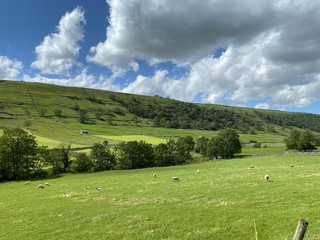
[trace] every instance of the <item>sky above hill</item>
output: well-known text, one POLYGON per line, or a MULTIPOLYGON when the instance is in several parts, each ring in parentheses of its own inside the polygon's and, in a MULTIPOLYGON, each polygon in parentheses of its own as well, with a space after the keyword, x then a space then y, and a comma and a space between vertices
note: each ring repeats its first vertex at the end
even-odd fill
POLYGON ((189 102, 210 103, 257 108, 319 113, 320 97, 320 0, 179 0, 47 0, 0 0, 0 79, 50 83, 60 85, 84 87, 146 95, 158 95, 189 102))

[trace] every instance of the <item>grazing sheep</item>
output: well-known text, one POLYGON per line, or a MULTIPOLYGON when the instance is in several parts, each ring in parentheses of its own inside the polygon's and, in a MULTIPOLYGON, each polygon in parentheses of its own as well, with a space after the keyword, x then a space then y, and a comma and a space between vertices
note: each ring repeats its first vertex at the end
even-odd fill
POLYGON ((157 177, 156 173, 153 173, 153 177, 157 178, 155 177, 157 177))
POLYGON ((254 168, 256 166, 252 165, 251 164, 250 168, 254 168))
POLYGON ((179 181, 179 178, 175 176, 173 176, 172 179, 172 181, 179 181))
POLYGON ((46 187, 47 186, 49 186, 51 185, 47 182, 45 182, 46 187))
POLYGON ((89 186, 84 186, 84 189, 89 189, 89 186))
POLYGON ((65 197, 71 197, 71 194, 65 193, 62 195, 65 197))
POLYGON ((198 168, 197 173, 201 173, 199 169, 198 168))
POLYGON ((40 189, 44 189, 46 187, 42 184, 39 184, 37 188, 40 189))
POLYGON ((24 184, 25 186, 30 184, 30 182, 25 182, 24 184))
POLYGON ((102 188, 98 187, 96 187, 97 192, 98 191, 102 190, 102 188))
POLYGON ((268 182, 270 181, 269 175, 265 175, 264 178, 265 181, 268 182))

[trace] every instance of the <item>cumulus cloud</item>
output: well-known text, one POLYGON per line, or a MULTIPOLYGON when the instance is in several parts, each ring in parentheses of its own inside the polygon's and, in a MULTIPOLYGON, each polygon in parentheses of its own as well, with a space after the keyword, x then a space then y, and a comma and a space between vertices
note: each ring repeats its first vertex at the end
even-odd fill
POLYGON ((114 84, 113 82, 114 80, 114 76, 108 77, 101 76, 101 75, 97 77, 95 75, 88 73, 88 69, 85 68, 78 74, 73 77, 65 78, 54 78, 46 77, 39 75, 31 77, 31 76, 25 74, 23 77, 23 80, 29 82, 43 82, 43 83, 59 85, 64 86, 74 86, 88 88, 92 88, 108 90, 113 91, 119 91, 120 87, 119 86, 114 84))
POLYGON ((182 81, 177 79, 172 79, 168 77, 168 70, 159 70, 155 72, 154 76, 150 77, 146 77, 139 75, 136 80, 132 82, 126 87, 121 91, 128 93, 133 93, 145 95, 158 95, 168 97, 174 97, 178 99, 180 98, 184 98, 183 90, 184 86, 182 85, 182 81))
POLYGON ((320 27, 320 1, 283 0, 265 1, 260 0, 256 1, 227 1, 219 0, 213 1, 179 0, 175 1, 165 0, 161 1, 151 0, 142 3, 138 0, 129 0, 125 2, 117 0, 109 0, 110 10, 110 24, 107 29, 106 40, 91 48, 90 53, 87 57, 88 61, 109 67, 116 66, 126 67, 139 58, 153 64, 169 61, 185 68, 188 73, 179 78, 172 77, 166 69, 156 69, 154 75, 150 77, 140 75, 122 90, 126 92, 153 95, 157 94, 187 101, 196 101, 237 105, 241 104, 245 105, 254 99, 260 102, 256 107, 267 108, 302 107, 320 100, 320 27), (214 51, 217 47, 226 49, 222 56, 214 56, 214 51))
POLYGON ((174 1, 168 0, 157 1, 157 0, 144 1, 134 0, 123 1, 117 0, 109 0, 110 10, 109 25, 107 29, 106 40, 92 47, 88 56, 88 61, 110 67, 115 64, 120 65, 128 65, 133 59, 138 58, 144 59, 152 63, 158 63, 164 61, 170 61, 181 64, 189 62, 204 56, 213 51, 217 46, 224 46, 231 42, 236 42, 239 44, 243 44, 262 31, 273 25, 277 18, 277 12, 275 7, 271 1, 266 1, 260 0, 254 1, 244 0, 226 1, 220 0, 216 1, 178 0, 174 1))
POLYGON ((48 74, 65 74, 71 69, 73 65, 77 63, 77 59, 80 49, 78 42, 84 39, 83 28, 86 22, 84 15, 84 11, 78 7, 71 12, 67 12, 60 20, 59 24, 57 27, 57 32, 49 35, 45 37, 42 43, 36 47, 35 52, 36 52, 37 60, 32 63, 31 66, 38 69, 43 73, 48 74))
POLYGON ((15 79, 19 76, 23 68, 23 63, 17 60, 13 60, 5 56, 0 56, 0 79, 14 80, 15 79))

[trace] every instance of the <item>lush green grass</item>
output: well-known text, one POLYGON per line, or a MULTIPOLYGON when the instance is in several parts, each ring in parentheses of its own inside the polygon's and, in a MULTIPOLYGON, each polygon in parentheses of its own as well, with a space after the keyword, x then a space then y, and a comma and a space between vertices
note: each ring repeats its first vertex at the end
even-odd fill
POLYGON ((152 136, 140 135, 128 135, 116 136, 112 136, 98 135, 98 137, 104 138, 108 140, 113 140, 121 142, 122 141, 144 141, 148 143, 156 145, 162 143, 166 143, 167 141, 166 139, 153 137, 152 136))
POLYGON ((267 155, 279 153, 285 152, 287 151, 286 148, 274 147, 264 147, 260 148, 244 147, 246 148, 242 148, 242 153, 239 155, 267 155))
POLYGON ((71 174, 58 178, 31 182, 29 186, 24 186, 23 182, 0 183, 0 207, 1 211, 0 226, 2 238, 7 240, 14 239, 218 239, 255 239, 254 222, 260 239, 290 239, 294 233, 298 220, 303 217, 310 221, 307 235, 308 239, 319 239, 313 237, 320 224, 319 207, 319 197, 320 157, 297 156, 277 157, 267 157, 214 161, 194 165, 124 171, 113 171, 90 174, 71 174), (37 184, 49 181, 51 186, 37 190, 37 184), (267 183, 262 180, 265 174, 270 174, 271 182, 267 183), (178 176, 181 180, 177 182, 171 181, 171 176, 178 176), (63 197, 64 192, 72 194, 70 198, 63 197), (83 189, 84 185, 91 186, 87 191, 83 189), (102 191, 96 191, 94 187, 101 187, 102 191), (256 168, 247 169, 252 163, 256 168), (157 173, 157 178, 152 177, 153 172, 157 173), (200 169, 201 173, 197 174, 196 169, 200 169))
POLYGON ((239 134, 241 141, 246 142, 250 142, 248 141, 252 140, 263 143, 283 143, 283 141, 285 137, 281 135, 277 134, 265 133, 262 133, 258 134, 239 134))

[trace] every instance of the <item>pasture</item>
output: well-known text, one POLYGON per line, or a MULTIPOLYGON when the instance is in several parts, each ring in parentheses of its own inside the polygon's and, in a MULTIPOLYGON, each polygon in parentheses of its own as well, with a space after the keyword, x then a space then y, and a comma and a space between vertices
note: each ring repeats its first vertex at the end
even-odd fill
POLYGON ((155 137, 143 135, 130 135, 114 136, 96 135, 98 137, 104 138, 108 140, 108 141, 111 140, 122 142, 123 141, 144 141, 148 143, 156 145, 162 143, 166 143, 167 141, 166 139, 162 138, 155 137))
POLYGON ((267 156, 228 160, 212 161, 199 164, 172 167, 100 172, 87 174, 70 174, 50 179, 32 181, 25 187, 24 181, 0 183, 0 229, 3 240, 19 239, 172 239, 255 239, 255 229, 258 234, 258 239, 291 239, 295 231, 296 225, 300 218, 306 218, 309 222, 307 233, 308 239, 320 239, 319 191, 320 183, 320 156, 267 156), (43 189, 37 189, 37 185, 47 181, 51 184, 43 189), (269 174, 271 182, 263 182, 264 174, 269 174), (172 176, 178 176, 180 181, 171 181, 172 176), (64 193, 72 195, 64 198, 64 193), (94 189, 101 186, 100 192, 94 189), (157 173, 157 177, 152 177, 153 173, 157 173), (83 189, 86 184, 90 189, 83 189), (255 168, 248 168, 253 164, 255 168), (197 173, 198 168, 202 173, 197 173))

